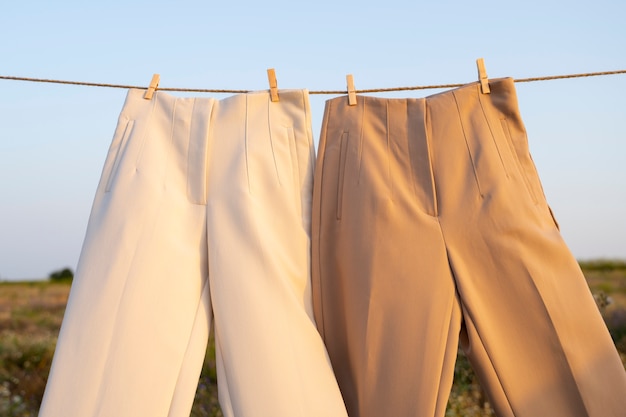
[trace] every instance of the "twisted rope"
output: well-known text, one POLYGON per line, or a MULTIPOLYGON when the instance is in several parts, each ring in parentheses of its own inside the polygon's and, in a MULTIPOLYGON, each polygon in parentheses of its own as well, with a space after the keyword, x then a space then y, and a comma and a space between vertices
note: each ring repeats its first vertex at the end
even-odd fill
MULTIPOLYGON (((146 86, 128 85, 74 81, 51 79, 34 78, 0 75, 0 79, 31 82, 76 85, 84 86, 114 88, 133 89, 146 89, 146 86)), ((626 70, 585 73, 515 79, 516 83, 541 81, 587 77, 601 76, 621 74, 625 74, 626 70)), ((420 86, 413 86, 382 88, 366 89, 357 89, 355 93, 369 93, 437 89, 455 88, 464 85, 464 83, 457 83, 453 84, 444 84, 420 86)), ((253 90, 231 89, 211 89, 189 88, 177 88, 159 87, 156 89, 161 91, 180 92, 215 93, 247 93, 253 90)), ((314 91, 309 91, 309 94, 331 95, 346 94, 347 90, 318 90, 314 91)))

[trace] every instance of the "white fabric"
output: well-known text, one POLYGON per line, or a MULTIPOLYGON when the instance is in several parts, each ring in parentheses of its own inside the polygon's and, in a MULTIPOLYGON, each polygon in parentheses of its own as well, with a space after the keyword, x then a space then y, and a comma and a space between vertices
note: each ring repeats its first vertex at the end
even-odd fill
POLYGON ((280 90, 280 102, 271 102, 267 92, 236 95, 220 101, 208 98, 177 98, 159 91, 152 100, 144 100, 142 90, 130 90, 120 117, 98 187, 74 283, 72 287, 39 417, 176 417, 190 414, 212 322, 215 330, 220 404, 225 416, 249 417, 346 416, 345 408, 324 346, 313 321, 310 281, 310 217, 314 155, 307 90, 280 90))

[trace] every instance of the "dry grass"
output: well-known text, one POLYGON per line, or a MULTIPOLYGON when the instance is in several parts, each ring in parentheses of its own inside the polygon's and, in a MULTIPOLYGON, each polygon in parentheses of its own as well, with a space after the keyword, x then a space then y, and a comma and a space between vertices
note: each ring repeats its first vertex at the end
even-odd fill
POLYGON ((0 294, 0 416, 36 416, 47 377, 69 290, 69 285, 43 282, 31 283, 2 283, 0 294))
MULTIPOLYGON (((6 283, 0 283, 0 417, 21 417, 36 416, 47 377, 69 291, 69 284, 48 282, 6 283)), ((591 289, 594 294, 624 362, 626 363, 626 268, 590 267, 584 271, 591 289)), ((452 417, 495 416, 466 358, 460 353, 455 370, 455 381, 448 405, 446 416, 452 417)), ((222 417, 218 404, 214 353, 214 343, 210 340, 191 415, 193 417, 222 417)))

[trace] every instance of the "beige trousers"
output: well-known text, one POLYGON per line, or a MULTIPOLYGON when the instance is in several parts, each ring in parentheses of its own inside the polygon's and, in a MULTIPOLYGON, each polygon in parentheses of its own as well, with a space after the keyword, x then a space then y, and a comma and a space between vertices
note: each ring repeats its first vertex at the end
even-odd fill
POLYGON ((224 416, 292 417, 346 416, 345 408, 324 346, 314 324, 310 280, 310 212, 314 159, 308 92, 280 90, 280 102, 271 102, 266 92, 237 95, 218 101, 207 98, 177 98, 159 91, 151 101, 143 100, 143 91, 130 89, 118 123, 95 198, 83 248, 67 307, 40 413, 41 417, 162 417, 189 416, 212 322, 215 330, 219 397, 224 416))
POLYGON ((415 417, 443 416, 450 391, 459 340, 489 396, 497 415, 524 417, 618 417, 626 412, 626 373, 575 258, 570 253, 547 204, 529 150, 512 79, 490 80, 491 94, 482 94, 477 83, 421 99, 389 99, 359 96, 357 106, 349 107, 345 96, 327 101, 314 181, 313 216, 313 281, 315 314, 351 417, 415 417))

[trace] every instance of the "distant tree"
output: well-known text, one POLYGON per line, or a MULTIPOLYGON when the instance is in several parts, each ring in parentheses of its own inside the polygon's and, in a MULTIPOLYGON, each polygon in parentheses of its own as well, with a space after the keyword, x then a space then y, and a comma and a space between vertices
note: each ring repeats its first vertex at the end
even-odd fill
POLYGON ((72 280, 74 275, 73 271, 69 268, 63 268, 65 269, 58 270, 50 273, 48 278, 52 281, 70 281, 72 280))
POLYGON ((579 261, 579 264, 583 270, 592 271, 601 271, 608 272, 606 271, 626 270, 626 260, 622 259, 610 259, 598 258, 600 259, 588 260, 583 260, 579 261))

